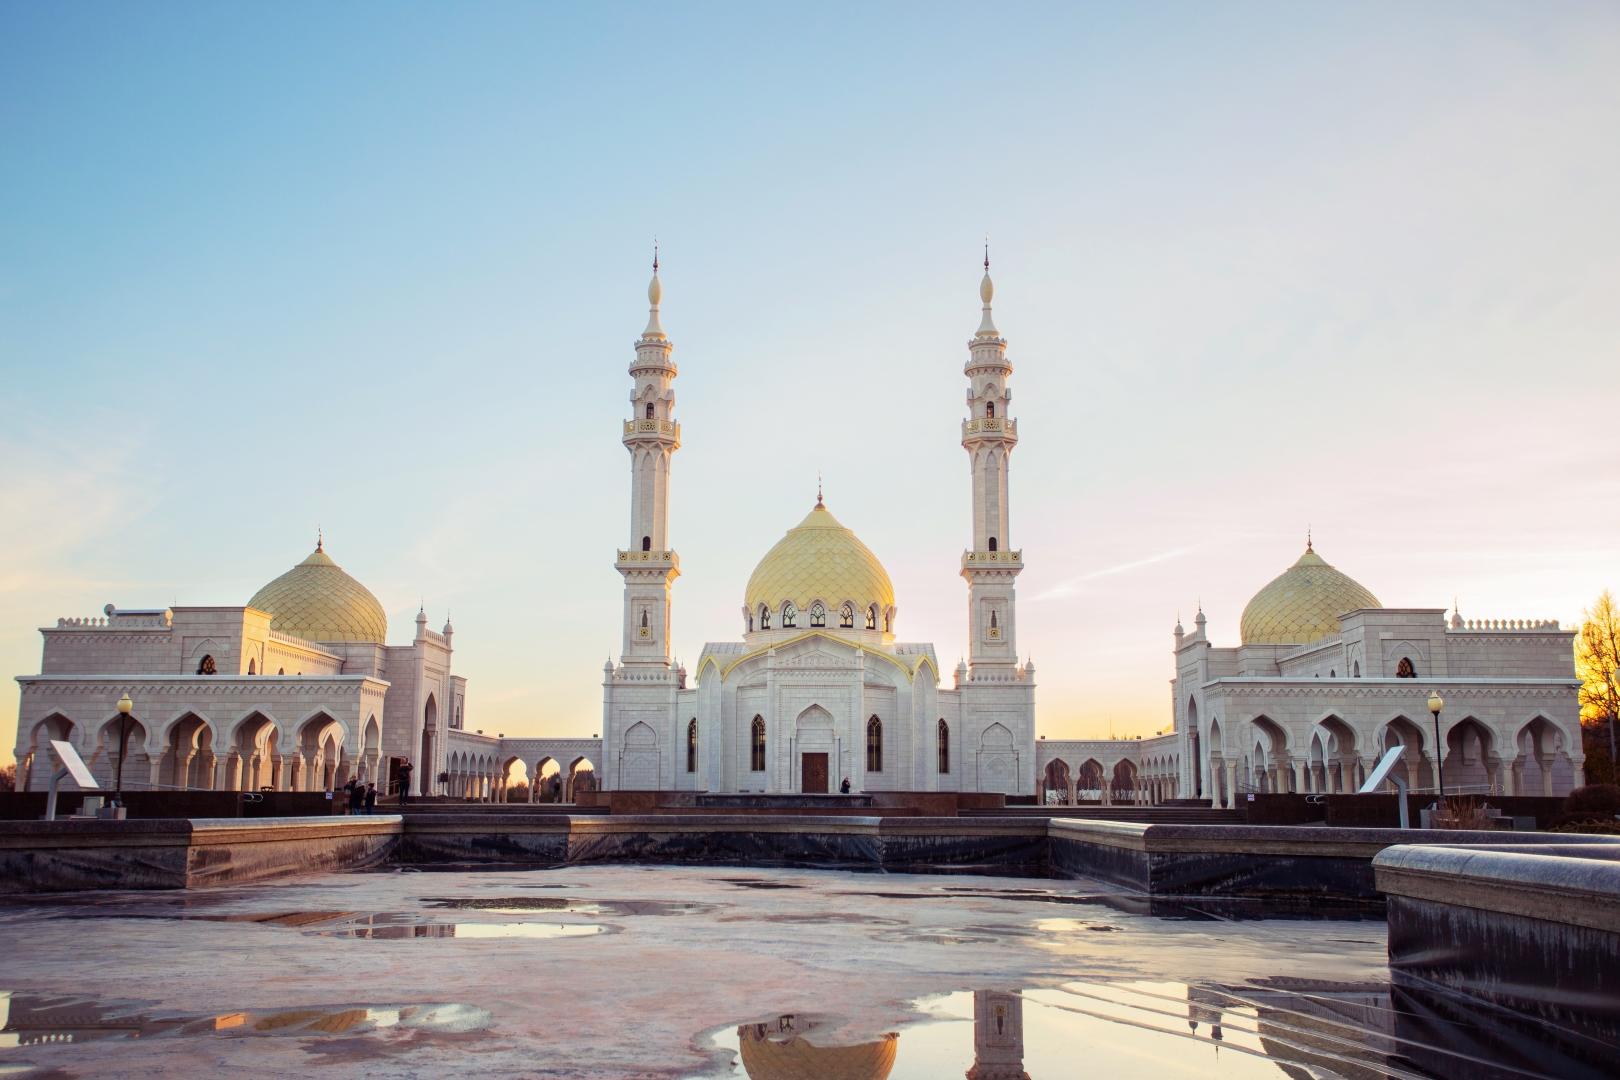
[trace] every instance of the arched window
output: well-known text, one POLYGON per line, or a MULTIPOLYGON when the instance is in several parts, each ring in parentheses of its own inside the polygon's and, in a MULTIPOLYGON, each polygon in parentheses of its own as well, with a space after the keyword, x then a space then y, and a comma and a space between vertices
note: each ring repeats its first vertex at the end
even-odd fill
POLYGON ((654 419, 654 403, 648 402, 645 407, 645 419, 654 419))
POLYGON ((256 674, 256 667, 255 660, 250 659, 247 674, 252 675, 256 674))
POLYGON ((642 540, 641 549, 642 551, 646 552, 651 550, 651 541, 650 536, 643 536, 642 540))
POLYGON ((840 626, 843 628, 854 628, 855 613, 852 604, 845 602, 840 609, 840 626))
POLYGON ((750 769, 754 772, 765 772, 766 735, 764 720, 757 714, 752 721, 751 740, 751 758, 750 769))
POLYGON ((868 772, 879 772, 883 771, 882 752, 882 724, 878 717, 874 715, 868 721, 866 732, 866 767, 868 772))
POLYGON ((826 610, 824 606, 819 600, 812 604, 810 611, 810 627, 825 627, 826 623, 826 610))
POLYGON ((695 773, 698 744, 698 726, 697 721, 694 717, 689 723, 687 731, 686 768, 686 773, 695 773))
POLYGON ((277 674, 279 676, 284 676, 285 672, 284 668, 279 668, 277 674))
POLYGON ((998 618, 996 610, 993 607, 990 612, 990 627, 993 631, 998 628, 998 618))
POLYGON ((949 728, 945 720, 942 718, 937 721, 937 769, 940 774, 948 774, 950 770, 950 737, 949 728))
POLYGON ((648 611, 644 608, 641 614, 640 624, 642 629, 645 630, 649 627, 648 611))
POLYGON ((995 553, 998 549, 998 545, 997 538, 992 536, 988 540, 988 550, 995 553))
POLYGON ((995 405, 993 401, 987 401, 985 408, 985 416, 988 418, 994 418, 996 414, 995 409, 995 405))
POLYGON ((1360 679, 1361 675, 1359 660, 1358 660, 1353 663, 1352 677, 1360 679))
POLYGON ((1418 674, 1414 664, 1409 657, 1402 657, 1398 664, 1395 677, 1414 679, 1418 677, 1418 674))
POLYGON ((755 627, 754 615, 750 612, 747 616, 747 628, 749 632, 753 631, 755 627))
POLYGON ((876 605, 872 603, 867 610, 866 619, 866 629, 873 630, 877 629, 878 610, 876 605))
POLYGON ((1330 669, 1329 678, 1336 678, 1336 669, 1330 669))
POLYGON ((197 674, 202 675, 212 675, 217 674, 217 669, 215 661, 211 654, 205 654, 200 661, 197 674))
POLYGON ((759 616, 759 622, 761 630, 766 630, 770 629, 770 612, 767 606, 761 605, 759 616))
POLYGON ((797 609, 792 601, 787 601, 783 603, 782 614, 782 624, 783 628, 796 628, 797 609))

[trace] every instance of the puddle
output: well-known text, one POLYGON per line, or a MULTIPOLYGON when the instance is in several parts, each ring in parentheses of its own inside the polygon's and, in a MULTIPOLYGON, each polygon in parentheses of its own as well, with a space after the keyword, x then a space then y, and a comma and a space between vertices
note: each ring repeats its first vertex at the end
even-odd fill
POLYGON ((1540 1046, 1515 1045, 1516 1053, 1477 1057, 1487 1024, 1465 1031, 1400 1006, 1384 983, 1317 983, 1281 979, 1229 986, 1157 982, 1072 982, 1053 987, 945 993, 911 1002, 909 1022, 863 1026, 858 1019, 790 1014, 742 1022, 696 1038, 696 1046, 717 1048, 721 1075, 756 1078, 857 1076, 877 1080, 921 1080, 964 1075, 975 1078, 1123 1077, 1332 1077, 1363 1078, 1484 1077, 1501 1080, 1599 1075, 1562 1054, 1554 1031, 1540 1046))
POLYGON ((547 940, 596 936, 609 932, 609 927, 598 923, 509 922, 425 921, 410 915, 386 914, 361 917, 305 931, 305 936, 392 940, 415 939, 478 939, 517 938, 547 940))
POLYGON ((744 888, 767 890, 802 889, 803 885, 799 883, 779 881, 768 879, 746 878, 721 878, 716 880, 744 888))
POLYGON ((491 1022, 490 1012, 476 1006, 453 1003, 401 1004, 330 1004, 275 1010, 237 1010, 201 1015, 164 1012, 142 1002, 102 1002, 92 998, 0 991, 0 1073, 12 1071, 12 1051, 58 1044, 178 1036, 248 1037, 253 1036, 357 1036, 389 1029, 434 1033, 463 1033, 487 1030, 491 1022))
POLYGON ((598 916, 658 916, 708 913, 715 910, 715 905, 691 902, 595 900, 548 897, 422 897, 421 902, 436 909, 475 910, 494 913, 519 914, 534 912, 562 912, 598 916))

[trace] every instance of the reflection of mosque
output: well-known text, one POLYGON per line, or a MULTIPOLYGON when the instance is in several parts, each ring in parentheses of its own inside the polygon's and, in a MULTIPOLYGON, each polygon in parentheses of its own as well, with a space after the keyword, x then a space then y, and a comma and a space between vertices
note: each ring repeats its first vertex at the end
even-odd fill
POLYGON ((1398 1051, 1389 987, 1382 983, 1334 983, 1279 977, 1244 986, 1187 986, 1188 1027, 1192 1034, 1222 1044, 1229 1037, 1224 1025, 1229 1013, 1242 1031, 1232 1037, 1239 1049, 1259 1049, 1289 1076, 1304 1078, 1319 1074, 1317 1070, 1351 1080, 1386 1077, 1398 1051))
MULTIPOLYGON (((777 1017, 774 1021, 740 1026, 737 1031, 743 1066, 749 1080, 886 1080, 894 1066, 900 1035, 890 1031, 871 1041, 847 1045, 817 1044, 815 1032, 826 1025, 815 1019, 790 1014, 777 1017)), ((968 1080, 1030 1080, 1023 1067, 1024 1050, 1022 1000, 1018 993, 979 990, 973 994, 974 1026, 974 1062, 965 1074, 968 1080)))

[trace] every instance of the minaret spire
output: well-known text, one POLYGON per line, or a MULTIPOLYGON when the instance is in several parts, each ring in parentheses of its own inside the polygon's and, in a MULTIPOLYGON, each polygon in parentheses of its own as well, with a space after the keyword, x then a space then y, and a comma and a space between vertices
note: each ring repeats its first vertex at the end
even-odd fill
POLYGON ((983 262, 984 272, 980 287, 980 293, 982 304, 982 314, 981 323, 975 335, 976 339, 996 339, 1000 336, 992 317, 992 301, 994 293, 994 286, 990 274, 990 262, 988 252, 988 237, 986 237, 984 248, 984 258, 983 262))
POLYGON ((647 293, 650 306, 648 322, 642 336, 643 340, 665 340, 666 336, 660 321, 660 308, 662 289, 659 273, 660 266, 658 241, 655 236, 652 266, 652 277, 649 283, 647 293))
POLYGON ((672 359, 673 345, 660 323, 661 282, 659 245, 655 237, 648 297, 650 307, 647 327, 635 344, 635 355, 628 370, 633 382, 629 397, 632 413, 622 426, 622 442, 631 457, 629 544, 618 552, 616 566, 625 581, 621 662, 668 668, 671 584, 679 573, 679 563, 668 537, 669 486, 671 458, 680 445, 680 425, 674 420, 676 366, 672 359))
POLYGON ((1010 415, 1012 365, 1006 357, 1006 344, 992 320, 993 283, 989 273, 988 241, 986 237, 980 293, 982 305, 981 325, 968 343, 970 356, 963 373, 969 378, 967 397, 969 416, 962 424, 962 446, 969 452, 972 482, 972 546, 963 556, 961 574, 969 584, 970 632, 969 666, 975 680, 1016 679, 1015 580, 1022 568, 1021 553, 1011 545, 1009 531, 1009 460, 1018 438, 1017 422, 1010 415))

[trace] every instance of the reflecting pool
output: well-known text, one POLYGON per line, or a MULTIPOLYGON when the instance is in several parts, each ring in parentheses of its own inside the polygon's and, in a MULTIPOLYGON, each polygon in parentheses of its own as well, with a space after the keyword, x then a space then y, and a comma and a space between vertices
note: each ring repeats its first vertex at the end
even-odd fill
POLYGON ((551 870, 333 875, 211 892, 70 894, 0 903, 0 1076, 306 1075, 333 1066, 369 1077, 468 1074, 564 1077, 934 1078, 1165 1077, 1523 1077, 1584 1075, 1558 1034, 1411 1001, 1389 987, 1382 919, 1369 910, 1297 911, 1284 918, 1255 905, 1153 904, 1100 882, 1030 884, 1029 880, 782 870, 597 866, 551 870))

